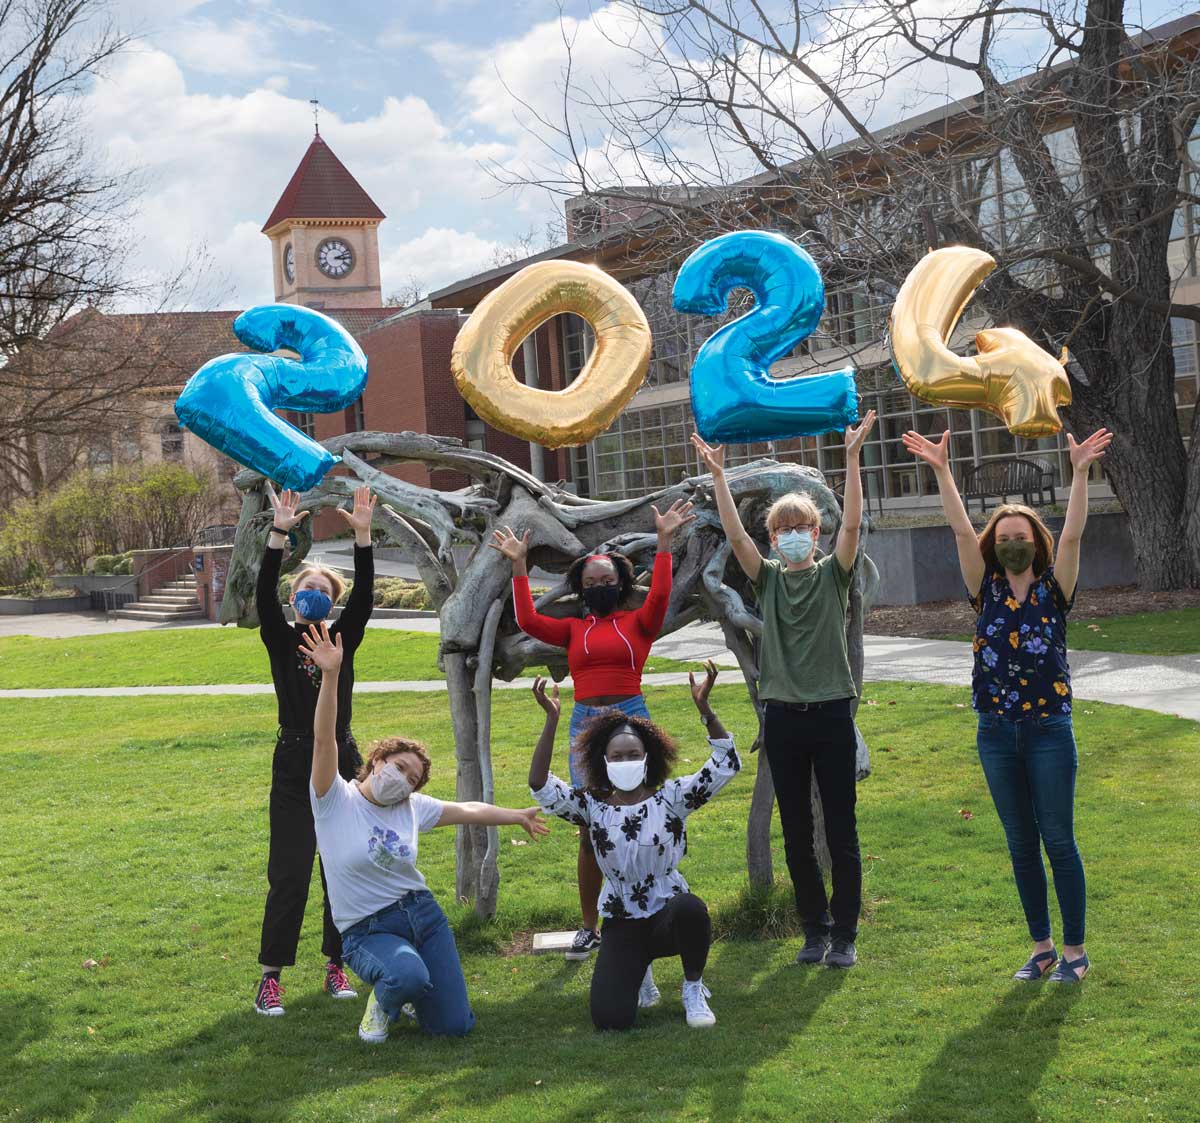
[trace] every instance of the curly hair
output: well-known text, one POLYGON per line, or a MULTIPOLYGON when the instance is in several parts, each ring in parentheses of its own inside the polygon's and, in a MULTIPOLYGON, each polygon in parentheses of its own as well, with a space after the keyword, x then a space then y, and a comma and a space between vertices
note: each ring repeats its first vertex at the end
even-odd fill
POLYGON ((583 729, 574 749, 583 765, 588 790, 605 795, 613 790, 607 774, 605 752, 613 736, 629 727, 633 730, 641 741, 647 756, 646 783, 654 789, 660 788, 667 780, 678 755, 677 744, 665 731, 645 718, 628 715, 616 708, 611 708, 592 718, 583 729))
POLYGON ((573 593, 583 604, 583 571, 588 561, 596 557, 606 557, 611 561, 617 572, 620 595, 618 601, 618 609, 625 606, 634 587, 634 569, 631 561, 623 554, 615 552, 597 555, 589 553, 574 560, 564 577, 573 593))
POLYGON ((389 736, 376 741, 371 745, 366 758, 357 773, 356 778, 361 782, 371 775, 377 761, 401 753, 409 753, 417 757, 421 764, 421 772, 419 781, 413 789, 417 792, 427 784, 431 770, 431 760, 427 748, 417 740, 401 736, 389 736))

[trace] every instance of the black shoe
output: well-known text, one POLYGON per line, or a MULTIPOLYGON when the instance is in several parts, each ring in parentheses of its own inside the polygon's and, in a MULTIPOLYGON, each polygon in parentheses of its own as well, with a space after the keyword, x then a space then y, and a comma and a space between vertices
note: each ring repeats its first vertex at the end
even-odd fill
POLYGON ((567 960, 585 960, 596 949, 600 946, 600 936, 598 932, 586 928, 582 928, 577 931, 570 949, 564 953, 567 960))
POLYGON ((830 940, 825 935, 811 935, 806 938, 803 948, 798 952, 796 959, 797 964, 806 965, 813 965, 820 964, 824 959, 830 947, 830 940))
POLYGON ((826 966, 848 969, 854 966, 857 961, 856 947, 853 941, 842 938, 834 939, 824 961, 826 966))

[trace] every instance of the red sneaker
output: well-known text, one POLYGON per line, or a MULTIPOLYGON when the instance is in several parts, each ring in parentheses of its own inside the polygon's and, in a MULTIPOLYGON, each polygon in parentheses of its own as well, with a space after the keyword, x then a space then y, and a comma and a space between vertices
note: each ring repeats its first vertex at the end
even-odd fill
POLYGON ((350 985, 342 966, 330 962, 326 964, 325 973, 324 989, 333 999, 353 999, 358 997, 358 993, 350 985))
POLYGON ((254 1005, 255 1012, 268 1016, 281 1016, 286 1012, 280 1000, 283 989, 275 977, 264 975, 261 979, 254 1005))

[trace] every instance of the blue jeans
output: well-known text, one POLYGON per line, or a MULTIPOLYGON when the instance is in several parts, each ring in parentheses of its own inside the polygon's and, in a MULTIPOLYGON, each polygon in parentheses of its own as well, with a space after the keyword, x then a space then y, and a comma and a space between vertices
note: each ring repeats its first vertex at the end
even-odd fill
POLYGON ((405 1003, 413 1003, 421 1029, 430 1034, 454 1036, 467 1035, 475 1023, 454 938, 445 914, 428 890, 406 892, 396 903, 356 923, 342 933, 344 960, 363 981, 374 986, 376 999, 387 1014, 395 1020, 405 1003))
POLYGON ((996 714, 979 714, 977 744, 983 770, 1008 843, 1014 875, 1032 939, 1037 941, 1051 938, 1046 878, 1041 851, 1043 844, 1050 862, 1063 925, 1063 940, 1066 945, 1083 945, 1085 934, 1086 895, 1084 870, 1073 832, 1073 808, 1077 755, 1070 714, 1013 721, 996 714))
POLYGON ((592 718, 609 710, 616 709, 629 716, 641 717, 649 720, 649 713, 644 697, 637 695, 610 706, 592 706, 577 702, 573 706, 569 726, 569 745, 571 746, 568 757, 570 782, 572 787, 586 786, 581 760, 574 751, 574 747, 583 729, 592 718))

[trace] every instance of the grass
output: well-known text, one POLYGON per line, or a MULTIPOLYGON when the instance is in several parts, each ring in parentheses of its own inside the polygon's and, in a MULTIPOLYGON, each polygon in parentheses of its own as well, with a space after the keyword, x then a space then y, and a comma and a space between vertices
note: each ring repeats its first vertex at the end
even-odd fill
MULTIPOLYGON (((1168 656, 1200 653, 1200 607, 1190 607, 1176 610, 1090 618, 1072 618, 1068 625, 1068 650, 1091 651, 1168 656)), ((970 641, 973 637, 969 634, 953 634, 941 638, 970 641)))
MULTIPOLYGON (((270 683, 269 664, 257 630, 228 627, 150 630, 58 639, 18 636, 0 638, 0 689, 270 683)), ((373 628, 355 657, 355 677, 361 681, 435 680, 443 677, 437 666, 438 635, 429 633, 373 628)), ((653 657, 647 662, 646 672, 688 669, 696 666, 653 657)))
MULTIPOLYGON (((1194 1117, 1200 957, 1195 953, 1193 844, 1200 794, 1195 722, 1096 703, 1076 712, 1081 762, 1077 828, 1089 871, 1092 978, 1077 990, 1011 983, 1027 944, 1000 830, 972 750, 973 723, 961 689, 893 683, 871 685, 860 723, 874 754, 875 773, 860 786, 859 817, 866 871, 860 966, 848 974, 792 966, 796 941, 733 938, 728 934, 787 914, 782 853, 775 835, 779 888, 766 904, 744 902, 744 824, 758 758, 747 754, 744 774, 691 820, 685 873, 716 914, 719 933, 706 973, 719 1023, 712 1031, 688 1031, 679 1012, 677 961, 656 966, 665 1001, 626 1036, 597 1036, 586 1014, 591 965, 500 954, 519 932, 576 924, 573 828, 556 821, 551 838, 534 846, 513 830, 502 830, 500 914, 493 925, 478 925, 453 899, 453 834, 441 830, 423 838, 420 865, 455 922, 478 1026, 465 1041, 427 1041, 406 1025, 382 1049, 363 1048, 353 1033, 363 1002, 332 1003, 319 993, 319 886, 315 879, 297 968, 285 973, 287 1017, 267 1020, 250 1012, 263 895, 273 704, 269 697, 0 700, 0 917, 5 963, 0 992, 0 1119, 54 1121, 489 1120, 746 1120, 892 1123, 1181 1120, 1194 1117)), ((361 695, 354 710, 361 740, 403 729, 424 738, 434 751, 433 795, 450 796, 454 770, 444 695, 361 695)), ((496 697, 493 748, 499 802, 524 805, 526 761, 541 716, 526 697, 496 697)), ((700 728, 681 688, 651 688, 650 710, 680 738, 692 766, 701 762, 700 728)), ((745 746, 753 721, 743 690, 719 685, 714 701, 745 746)))

